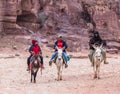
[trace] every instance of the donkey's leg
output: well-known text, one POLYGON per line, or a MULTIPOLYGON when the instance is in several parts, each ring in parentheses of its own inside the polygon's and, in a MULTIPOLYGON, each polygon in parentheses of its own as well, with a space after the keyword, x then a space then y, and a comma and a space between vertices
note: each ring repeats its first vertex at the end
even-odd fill
POLYGON ((31 70, 31 81, 32 83, 33 75, 33 70, 31 70))
POLYGON ((100 68, 100 62, 97 62, 96 65, 96 72, 97 76, 96 74, 97 77, 95 78, 99 78, 99 74, 100 68))
POLYGON ((95 77, 96 79, 98 76, 98 66, 96 65, 95 77))
POLYGON ((95 64, 94 67, 94 79, 97 78, 97 68, 95 64))
POLYGON ((57 67, 58 71, 58 77, 57 79, 59 82, 60 78, 60 67, 59 66, 57 67))
POLYGON ((100 78, 100 62, 98 67, 97 74, 98 74, 97 77, 99 80, 100 78))
POLYGON ((62 80, 62 71, 63 70, 59 71, 59 80, 62 80))
POLYGON ((62 69, 60 72, 60 80, 62 80, 62 69))
POLYGON ((97 72, 95 71, 94 75, 94 79, 97 78, 97 72))
POLYGON ((36 83, 36 79, 37 73, 39 69, 37 69, 37 70, 34 74, 34 83, 36 83))
POLYGON ((36 83, 36 76, 37 72, 35 72, 34 75, 34 83, 36 83))

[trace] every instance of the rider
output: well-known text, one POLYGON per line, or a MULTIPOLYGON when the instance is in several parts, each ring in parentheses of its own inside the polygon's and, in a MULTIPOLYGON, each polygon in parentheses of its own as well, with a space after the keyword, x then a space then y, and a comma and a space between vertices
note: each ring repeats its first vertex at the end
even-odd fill
MULTIPOLYGON (((94 53, 95 49, 93 48, 93 44, 97 44, 96 43, 100 45, 103 44, 103 41, 100 36, 98 32, 99 31, 93 30, 93 35, 90 40, 89 43, 89 48, 90 46, 89 50, 90 49, 88 56, 92 64, 93 67, 94 63, 93 61, 92 63, 92 57, 94 53)), ((108 64, 108 62, 106 62, 106 51, 105 53, 104 49, 101 48, 102 53, 104 61, 104 64, 108 64)))
POLYGON ((42 52, 40 46, 38 44, 37 40, 32 40, 32 44, 29 49, 30 55, 27 60, 28 69, 26 70, 30 70, 30 66, 31 58, 34 54, 39 54, 40 56, 41 62, 40 63, 42 64, 42 68, 44 68, 43 65, 43 61, 42 52))
POLYGON ((64 49, 63 50, 63 53, 62 54, 65 60, 65 68, 66 68, 69 66, 67 65, 68 57, 66 53, 67 45, 65 41, 63 40, 62 35, 59 35, 57 40, 54 45, 55 52, 53 54, 49 62, 50 67, 52 63, 52 62, 57 55, 58 53, 57 47, 60 48, 64 49))

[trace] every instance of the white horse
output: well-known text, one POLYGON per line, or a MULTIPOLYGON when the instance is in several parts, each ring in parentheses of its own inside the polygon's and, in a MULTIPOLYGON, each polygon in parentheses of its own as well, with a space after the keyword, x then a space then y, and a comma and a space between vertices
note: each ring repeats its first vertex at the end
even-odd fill
POLYGON ((93 60, 94 68, 93 66, 94 74, 94 78, 96 78, 100 79, 100 65, 103 61, 102 50, 101 52, 102 47, 102 43, 100 46, 97 46, 93 45, 93 46, 95 50, 94 54, 93 55, 93 60))
POLYGON ((55 64, 56 64, 58 72, 57 74, 58 74, 57 80, 60 81, 58 80, 62 80, 62 72, 64 63, 62 62, 64 62, 62 54, 63 52, 63 50, 58 48, 58 56, 57 56, 55 64))

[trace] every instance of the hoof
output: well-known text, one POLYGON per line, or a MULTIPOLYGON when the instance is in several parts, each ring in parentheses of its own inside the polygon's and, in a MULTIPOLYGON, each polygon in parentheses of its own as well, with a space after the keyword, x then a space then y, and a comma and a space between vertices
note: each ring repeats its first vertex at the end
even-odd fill
POLYGON ((94 77, 95 80, 97 77, 94 77))
POLYGON ((59 79, 62 80, 62 78, 59 79))
POLYGON ((97 75, 94 75, 94 79, 98 78, 97 77, 97 75))
POLYGON ((98 79, 101 79, 99 76, 98 79))
POLYGON ((62 80, 62 76, 60 76, 60 80, 62 80))

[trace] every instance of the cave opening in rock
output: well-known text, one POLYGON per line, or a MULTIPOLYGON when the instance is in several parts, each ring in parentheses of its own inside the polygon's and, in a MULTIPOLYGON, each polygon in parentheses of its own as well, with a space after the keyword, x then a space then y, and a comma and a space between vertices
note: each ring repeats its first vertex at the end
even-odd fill
POLYGON ((33 13, 30 13, 26 14, 22 14, 17 16, 17 22, 35 22, 36 17, 35 16, 33 13))
POLYGON ((28 13, 24 11, 21 15, 17 15, 17 18, 16 23, 21 26, 25 26, 25 24, 28 24, 29 22, 29 24, 37 22, 37 20, 36 16, 32 13, 28 13))

